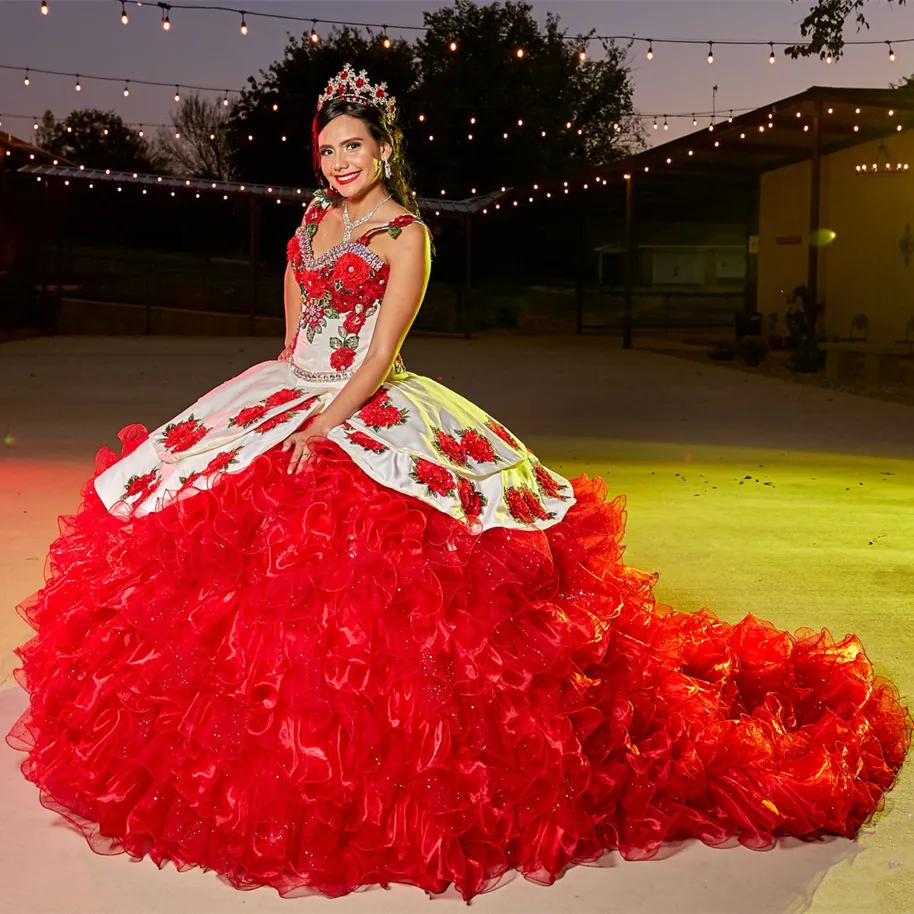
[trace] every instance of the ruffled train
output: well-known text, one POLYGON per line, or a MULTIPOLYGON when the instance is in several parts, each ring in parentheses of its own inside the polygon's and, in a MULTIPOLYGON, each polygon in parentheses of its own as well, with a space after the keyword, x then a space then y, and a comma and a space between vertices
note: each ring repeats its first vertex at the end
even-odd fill
MULTIPOLYGON (((746 847, 767 848, 777 836, 855 835, 892 785, 910 742, 911 720, 891 683, 875 675, 859 641, 804 629, 791 636, 752 616, 732 626, 706 610, 684 615, 654 602, 654 576, 623 565, 624 496, 608 501, 602 480, 573 479, 576 501, 563 521, 543 532, 495 529, 478 536, 436 509, 370 480, 337 445, 323 441, 300 476, 286 474, 286 456, 276 449, 194 497, 127 523, 107 513, 89 482, 78 514, 61 519, 61 536, 51 547, 47 585, 18 609, 38 634, 20 648, 17 680, 31 695, 31 705, 6 736, 10 745, 28 753, 21 771, 40 788, 41 802, 79 826, 93 850, 216 870, 239 889, 268 884, 285 896, 317 891, 334 896, 371 884, 410 883, 436 894, 452 884, 467 898, 493 887, 508 869, 548 885, 568 867, 616 849, 627 859, 651 858, 664 840, 692 836, 714 846, 736 836, 746 847)), ((146 439, 145 428, 131 425, 120 434, 126 454, 146 439)), ((103 448, 95 475, 118 458, 103 448)))

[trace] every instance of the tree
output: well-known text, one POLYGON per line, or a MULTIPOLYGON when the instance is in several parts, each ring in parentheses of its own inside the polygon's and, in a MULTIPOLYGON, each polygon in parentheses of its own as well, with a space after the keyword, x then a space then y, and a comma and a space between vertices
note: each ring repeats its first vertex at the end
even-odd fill
MULTIPOLYGON (((817 56, 823 59, 830 54, 836 60, 842 55, 845 43, 844 30, 848 20, 854 20, 858 31, 869 27, 865 12, 866 6, 874 0, 816 0, 807 15, 800 24, 800 33, 808 43, 793 45, 784 50, 792 58, 817 56)), ((906 0, 894 0, 900 6, 905 4, 906 0)), ((790 0, 793 4, 799 0, 790 0)))
POLYGON ((171 128, 159 128, 156 140, 156 153, 166 171, 174 175, 220 181, 232 180, 231 154, 229 141, 226 129, 231 115, 231 109, 223 104, 222 100, 209 101, 194 92, 183 98, 177 109, 171 116, 171 128))
POLYGON ((396 95, 410 160, 422 195, 469 196, 473 186, 481 192, 499 185, 536 182, 548 174, 601 164, 643 144, 640 122, 633 117, 632 83, 624 49, 607 43, 603 59, 579 61, 587 36, 572 44, 565 39, 556 16, 548 13, 545 28, 536 23, 526 2, 480 5, 466 0, 458 0, 453 7, 424 14, 426 36, 413 44, 397 39, 386 49, 383 34, 362 34, 346 27, 312 42, 309 31, 286 46, 284 58, 250 81, 233 111, 228 130, 235 165, 241 180, 312 185, 310 129, 316 98, 346 62, 367 70, 374 81, 386 81, 396 95))
POLYGON ((123 122, 121 117, 112 111, 106 112, 96 109, 81 109, 72 111, 63 121, 57 121, 50 111, 46 111, 35 135, 36 145, 65 160, 91 168, 108 168, 118 171, 152 172, 155 168, 154 156, 145 140, 123 122))
POLYGON ((633 87, 624 49, 605 43, 603 59, 578 58, 591 36, 580 36, 574 44, 567 41, 556 15, 548 12, 543 29, 531 16, 531 5, 520 1, 481 6, 467 0, 456 0, 454 6, 424 13, 425 37, 417 41, 417 58, 422 79, 412 99, 415 107, 429 112, 417 142, 424 152, 420 173, 432 187, 453 188, 461 195, 476 185, 487 188, 503 184, 534 183, 549 174, 568 172, 570 163, 581 168, 605 163, 643 145, 640 122, 633 118, 633 87), (426 136, 434 135, 437 147, 430 144, 426 136))
MULTIPOLYGON (((282 60, 273 63, 267 71, 261 71, 259 79, 249 76, 248 85, 233 108, 227 129, 233 165, 240 180, 307 186, 313 186, 310 128, 317 98, 325 90, 328 79, 349 62, 368 69, 374 81, 386 81, 392 86, 408 91, 415 78, 415 63, 410 45, 402 40, 392 40, 390 49, 384 48, 382 35, 364 36, 346 27, 323 36, 318 43, 311 41, 309 30, 300 39, 290 38, 282 60)), ((397 91, 398 102, 404 103, 404 91, 397 91)))

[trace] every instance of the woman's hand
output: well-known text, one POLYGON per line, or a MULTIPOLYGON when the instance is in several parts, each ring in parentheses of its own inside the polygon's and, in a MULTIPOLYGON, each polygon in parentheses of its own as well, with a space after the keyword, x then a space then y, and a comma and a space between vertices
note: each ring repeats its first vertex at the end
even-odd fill
POLYGON ((282 451, 291 451, 287 472, 291 474, 301 472, 311 454, 308 442, 314 437, 327 437, 332 427, 319 416, 309 426, 292 434, 283 442, 282 451))
POLYGON ((284 349, 277 358, 280 361, 291 363, 293 359, 292 352, 293 354, 292 344, 287 344, 284 349))

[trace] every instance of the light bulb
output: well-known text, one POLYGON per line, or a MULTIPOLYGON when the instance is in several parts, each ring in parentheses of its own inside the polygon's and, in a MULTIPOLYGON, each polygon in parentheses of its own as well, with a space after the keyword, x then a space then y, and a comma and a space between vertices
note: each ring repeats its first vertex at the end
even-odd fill
POLYGON ((316 31, 316 20, 312 20, 312 28, 311 32, 310 37, 311 42, 315 44, 319 42, 319 37, 316 31))
POLYGON ((708 54, 707 59, 708 64, 713 64, 714 60, 713 49, 713 42, 709 42, 709 50, 708 54))
POLYGON ((29 70, 27 69, 26 69, 24 78, 23 82, 24 86, 28 87, 30 84, 29 70))
POLYGON ((240 28, 240 32, 242 36, 246 36, 248 33, 248 28, 244 12, 242 10, 242 20, 240 28))
POLYGON ((81 85, 79 79, 77 75, 77 80, 75 84, 75 90, 78 92, 82 91, 81 90, 81 85))
POLYGON ((129 87, 129 83, 125 83, 124 89, 123 92, 124 97, 129 97, 130 92, 129 87))
POLYGON ((888 49, 888 55, 890 63, 895 61, 895 54, 891 45, 889 42, 886 42, 888 49))
POLYGON ((120 20, 123 25, 127 25, 129 22, 129 18, 126 11, 125 4, 122 0, 122 12, 120 20))
POLYGON ((523 48, 518 48, 516 51, 516 56, 518 59, 523 58, 525 53, 523 48))
POLYGON ((582 50, 582 51, 579 52, 579 61, 582 62, 586 61, 587 57, 586 52, 582 50))
POLYGON ((383 47, 388 50, 391 46, 391 41, 389 37, 385 36, 383 40, 383 47))
POLYGON ((475 126, 476 120, 475 116, 474 116, 470 118, 470 124, 475 126))
POLYGON ((42 0, 41 5, 41 15, 47 16, 49 12, 48 7, 46 0, 42 0))
POLYGON ((652 46, 652 42, 649 42, 649 46, 645 55, 647 60, 652 60, 654 55, 653 47, 652 46))
POLYGON ((829 53, 825 56, 825 60, 826 64, 830 64, 833 62, 833 58, 831 54, 829 53))
POLYGON ((163 8, 162 29, 165 31, 169 31, 171 27, 170 19, 168 14, 163 8))
POLYGON ((457 44, 454 40, 449 43, 449 50, 453 52, 457 51, 457 44))
POLYGON ((229 99, 227 95, 228 94, 226 94, 223 99, 223 106, 228 108, 229 104, 229 99))
POLYGON ((179 103, 181 99, 179 88, 179 87, 176 86, 176 88, 174 96, 174 102, 179 103))
POLYGON ((769 57, 769 64, 776 64, 776 57, 773 44, 774 43, 770 43, 770 47, 771 49, 769 57))

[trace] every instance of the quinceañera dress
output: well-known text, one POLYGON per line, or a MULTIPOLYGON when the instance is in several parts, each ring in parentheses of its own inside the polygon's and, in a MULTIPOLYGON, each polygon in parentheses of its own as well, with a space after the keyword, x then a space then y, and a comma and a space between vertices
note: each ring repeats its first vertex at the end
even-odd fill
MULTIPOLYGON (((694 837, 714 846, 736 836, 746 847, 767 848, 777 836, 853 835, 880 805, 903 762, 912 724, 891 683, 877 677, 858 640, 802 630, 793 636, 751 616, 732 626, 705 610, 686 615, 654 602, 655 576, 623 564, 624 496, 607 501, 605 483, 583 476, 569 482, 547 468, 494 417, 433 381, 410 373, 399 359, 375 396, 326 439, 315 439, 303 473, 289 475, 281 441, 334 398, 364 357, 384 294, 389 267, 369 245, 371 232, 315 258, 310 240, 330 201, 318 194, 288 250, 304 303, 291 361, 265 361, 220 386, 150 434, 139 425, 123 429, 121 455, 102 448, 78 513, 63 519, 45 588, 19 608, 38 634, 17 650, 23 666, 15 674, 32 701, 6 738, 28 754, 21 771, 40 788, 41 802, 79 826, 94 851, 214 869, 239 889, 270 885, 286 896, 316 891, 337 896, 370 884, 410 883, 436 894, 452 883, 468 900, 512 869, 547 885, 572 864, 595 861, 610 848, 633 860, 654 856, 663 840, 694 837)), ((383 228, 393 237, 416 216, 403 216, 383 228)))

